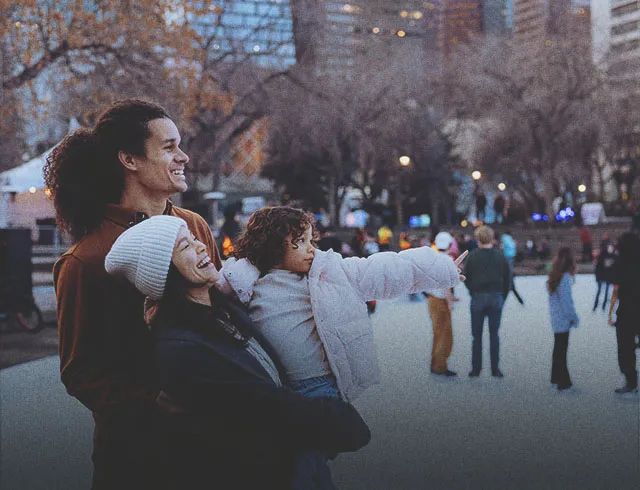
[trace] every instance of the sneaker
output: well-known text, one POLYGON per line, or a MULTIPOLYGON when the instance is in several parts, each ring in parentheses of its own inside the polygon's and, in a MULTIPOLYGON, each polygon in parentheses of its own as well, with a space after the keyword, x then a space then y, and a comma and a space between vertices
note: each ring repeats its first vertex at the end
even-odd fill
POLYGON ((478 377, 480 375, 480 371, 475 371, 473 370, 467 374, 469 375, 467 376, 472 377, 478 377))
POLYGON ((496 370, 492 370, 492 376, 498 378, 503 378, 504 376, 504 375, 500 369, 494 369, 496 370))
POLYGON ((571 387, 572 389, 572 383, 570 383, 566 385, 557 385, 557 391, 562 391, 569 390, 571 387))
POLYGON ((618 394, 636 393, 638 392, 638 388, 636 387, 632 387, 628 385, 623 386, 623 387, 615 389, 615 393, 618 394))
POLYGON ((436 375, 448 377, 453 377, 457 376, 457 373, 448 369, 444 371, 437 371, 431 370, 431 373, 436 375))

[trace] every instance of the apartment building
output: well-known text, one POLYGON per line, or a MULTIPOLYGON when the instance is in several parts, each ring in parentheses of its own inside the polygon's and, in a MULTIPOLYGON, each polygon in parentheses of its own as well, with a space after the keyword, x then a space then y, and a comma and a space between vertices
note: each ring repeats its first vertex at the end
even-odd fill
POLYGON ((464 0, 445 0, 443 3, 443 43, 445 56, 448 57, 455 49, 458 44, 467 43, 475 36, 480 36, 483 32, 483 2, 479 0, 474 1, 464 0))
POLYGON ((253 63, 266 68, 283 68, 295 63, 295 50, 293 38, 292 18, 288 0, 220 0, 211 5, 209 14, 202 15, 193 20, 196 29, 204 36, 214 38, 212 45, 213 54, 218 53, 228 61, 239 60, 250 58, 253 63))
POLYGON ((324 71, 333 74, 342 74, 348 78, 355 64, 366 56, 403 55, 399 53, 437 51, 441 42, 441 1, 428 2, 415 0, 401 0, 392 2, 383 0, 364 0, 338 1, 326 0, 325 7, 327 23, 323 49, 324 71))
POLYGON ((609 47, 607 61, 609 72, 613 77, 619 80, 637 80, 640 75, 640 0, 611 0, 610 5, 610 14, 609 47))
POLYGON ((591 12, 589 0, 514 0, 513 9, 514 13, 513 22, 513 41, 515 46, 520 49, 527 49, 532 45, 538 45, 551 42, 551 38, 577 35, 583 37, 584 41, 590 43, 591 35, 591 12))

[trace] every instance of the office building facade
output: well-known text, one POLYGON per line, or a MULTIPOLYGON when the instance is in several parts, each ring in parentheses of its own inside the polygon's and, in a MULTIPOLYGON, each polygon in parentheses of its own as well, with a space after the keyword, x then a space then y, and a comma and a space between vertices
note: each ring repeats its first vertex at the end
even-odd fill
POLYGON ((607 61, 609 73, 614 79, 621 80, 637 81, 640 76, 640 0, 611 0, 610 5, 610 14, 609 47, 607 61))
POLYGON ((229 62, 249 59, 254 63, 265 68, 281 69, 294 64, 296 60, 290 7, 287 0, 218 0, 209 8, 209 12, 193 19, 193 25, 202 36, 214 38, 210 48, 213 57, 222 56, 229 62))

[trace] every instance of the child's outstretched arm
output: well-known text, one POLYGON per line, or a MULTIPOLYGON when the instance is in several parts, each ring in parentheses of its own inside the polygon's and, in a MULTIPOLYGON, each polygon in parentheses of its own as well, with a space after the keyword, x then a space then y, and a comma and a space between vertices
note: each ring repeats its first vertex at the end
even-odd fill
POLYGON ((342 259, 340 264, 350 283, 359 293, 365 301, 376 299, 386 299, 406 294, 441 288, 451 288, 458 284, 461 280, 459 267, 447 254, 439 253, 428 247, 419 247, 397 253, 393 252, 384 252, 372 255, 367 258, 350 258, 342 259))

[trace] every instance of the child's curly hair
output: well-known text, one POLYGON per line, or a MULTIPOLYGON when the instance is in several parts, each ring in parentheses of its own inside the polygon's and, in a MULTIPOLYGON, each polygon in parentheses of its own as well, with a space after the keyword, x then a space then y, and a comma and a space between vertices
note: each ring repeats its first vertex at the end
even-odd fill
POLYGON ((253 213, 248 222, 246 229, 240 236, 237 241, 234 254, 237 259, 245 258, 250 262, 263 274, 269 271, 275 266, 282 263, 284 259, 286 237, 290 236, 293 247, 297 248, 296 240, 303 235, 307 228, 311 226, 314 244, 318 237, 314 216, 308 212, 302 210, 284 206, 262 208, 253 213))

